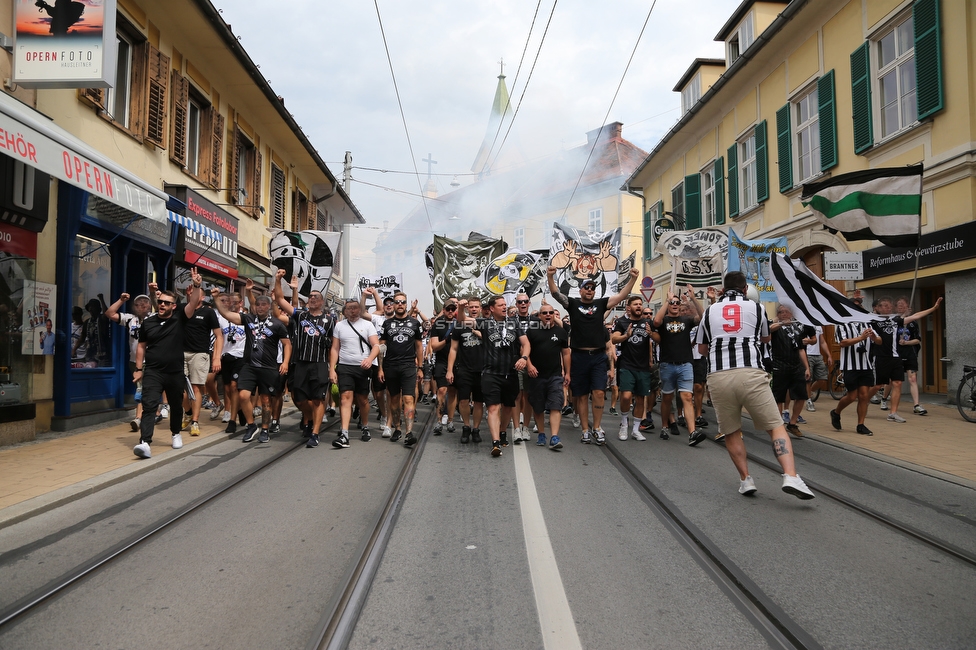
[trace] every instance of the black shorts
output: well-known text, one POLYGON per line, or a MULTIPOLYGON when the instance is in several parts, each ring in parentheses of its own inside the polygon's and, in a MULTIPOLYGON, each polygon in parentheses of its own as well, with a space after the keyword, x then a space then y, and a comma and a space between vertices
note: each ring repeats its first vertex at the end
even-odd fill
POLYGON ((708 360, 704 358, 699 359, 693 359, 692 363, 693 369, 693 380, 694 384, 704 385, 706 381, 708 370, 708 360))
POLYGON ((225 386, 227 386, 232 382, 237 382, 245 363, 243 358, 236 357, 229 355, 222 355, 221 360, 221 376, 225 386))
POLYGON ((471 400, 475 402, 484 402, 482 387, 482 376, 479 372, 461 371, 455 370, 454 385, 457 391, 458 398, 461 400, 471 400))
POLYGON ((328 362, 305 362, 299 361, 294 364, 289 374, 289 382, 296 402, 312 400, 320 401, 324 399, 330 388, 329 367, 328 362))
POLYGON ((417 369, 414 363, 412 363, 384 368, 385 385, 391 396, 396 395, 405 395, 414 396, 416 393, 417 381, 417 369))
POLYGON ((563 392, 563 377, 560 373, 549 377, 528 377, 526 389, 530 406, 535 413, 541 413, 547 410, 556 411, 562 408, 564 399, 563 392))
POLYGON ((387 389, 386 383, 379 379, 379 365, 372 365, 370 371, 370 378, 372 390, 374 392, 380 392, 387 389))
POLYGON ((782 370, 778 369, 774 369, 772 373, 772 380, 771 385, 774 398, 777 403, 781 403, 785 401, 788 392, 792 399, 798 401, 804 401, 808 399, 807 385, 803 368, 796 369, 782 370))
POLYGON ((508 376, 489 374, 482 375, 482 392, 486 406, 496 405, 500 404, 506 407, 514 407, 519 392, 518 385, 518 376, 513 370, 508 376))
POLYGON ((900 358, 902 358, 903 366, 905 372, 918 372, 919 367, 918 362, 918 358, 916 354, 905 354, 900 358))
POLYGON ((257 367, 246 363, 238 376, 238 390, 243 391, 276 397, 281 394, 284 381, 284 377, 280 375, 277 368, 271 368, 257 367))
POLYGON ((864 386, 873 388, 876 384, 875 379, 875 375, 873 370, 845 370, 843 373, 845 388, 850 392, 856 391, 858 387, 864 386))
POLYGON ((357 365, 350 365, 338 364, 336 369, 338 382, 339 393, 351 391, 359 395, 368 395, 370 391, 370 376, 371 370, 363 368, 357 365))
POLYGON ((447 366, 443 365, 435 364, 433 368, 433 379, 435 380, 437 389, 454 386, 446 380, 447 366))
POLYGON ((892 381, 904 381, 905 377, 905 370, 902 359, 893 357, 877 357, 875 366, 876 385, 888 384, 892 381))

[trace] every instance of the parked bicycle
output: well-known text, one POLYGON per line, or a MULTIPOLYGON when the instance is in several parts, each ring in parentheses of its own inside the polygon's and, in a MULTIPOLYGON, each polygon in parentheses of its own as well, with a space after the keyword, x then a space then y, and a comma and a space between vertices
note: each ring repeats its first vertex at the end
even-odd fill
POLYGON ((960 381, 956 395, 957 407, 962 417, 969 422, 976 422, 976 366, 963 365, 963 370, 964 374, 960 381))
POLYGON ((829 373, 827 383, 828 390, 832 398, 839 400, 848 392, 844 384, 843 373, 840 367, 840 361, 835 361, 829 373))

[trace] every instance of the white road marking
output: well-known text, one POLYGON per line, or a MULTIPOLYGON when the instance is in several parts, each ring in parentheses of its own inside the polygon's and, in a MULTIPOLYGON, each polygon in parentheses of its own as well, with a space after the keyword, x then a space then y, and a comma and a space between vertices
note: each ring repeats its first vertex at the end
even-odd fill
POLYGON ((465 547, 468 550, 473 550, 477 548, 477 546, 475 545, 469 545, 465 547))
POLYGON ((540 623, 544 647, 548 650, 573 650, 582 648, 551 544, 530 466, 525 445, 515 446, 513 453, 527 556, 540 623))

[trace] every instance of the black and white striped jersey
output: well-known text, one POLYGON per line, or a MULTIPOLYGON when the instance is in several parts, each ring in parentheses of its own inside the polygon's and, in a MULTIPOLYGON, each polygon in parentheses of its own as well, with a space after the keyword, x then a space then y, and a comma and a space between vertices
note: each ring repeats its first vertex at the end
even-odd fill
POLYGON ((730 298, 724 297, 706 309, 697 332, 696 344, 708 344, 709 373, 740 368, 752 368, 763 369, 762 358, 762 339, 769 336, 768 320, 761 305, 740 295, 730 298))
MULTIPOLYGON (((842 371, 868 370, 874 369, 871 357, 872 339, 868 338, 851 346, 840 348, 840 367, 842 371)), ((858 338, 865 329, 872 329, 871 323, 866 322, 835 324, 834 336, 838 343, 846 339, 858 338)))

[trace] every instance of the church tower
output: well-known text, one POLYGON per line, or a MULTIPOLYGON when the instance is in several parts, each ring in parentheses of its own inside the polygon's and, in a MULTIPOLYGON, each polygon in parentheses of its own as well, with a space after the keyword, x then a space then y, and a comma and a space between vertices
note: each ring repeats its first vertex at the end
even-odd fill
POLYGON ((499 132, 499 128, 504 118, 509 117, 511 112, 509 93, 505 82, 504 67, 503 61, 500 61, 501 72, 497 78, 498 82, 485 136, 482 144, 471 168, 471 172, 477 173, 480 178, 491 173, 488 166, 489 158, 493 143, 497 146, 501 144, 501 139, 505 135, 499 132), (496 133, 499 137, 496 142, 496 133))

